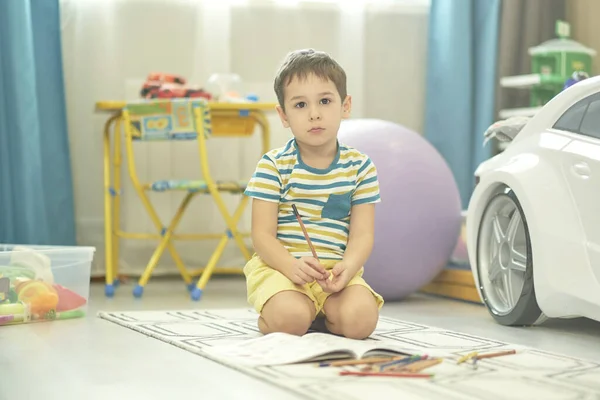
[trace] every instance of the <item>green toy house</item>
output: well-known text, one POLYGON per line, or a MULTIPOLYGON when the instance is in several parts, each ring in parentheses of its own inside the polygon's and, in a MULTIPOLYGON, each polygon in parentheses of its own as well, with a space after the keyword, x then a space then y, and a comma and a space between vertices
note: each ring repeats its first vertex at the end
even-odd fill
POLYGON ((558 38, 546 41, 538 46, 528 49, 531 57, 531 74, 509 77, 505 77, 500 80, 500 85, 505 88, 524 89, 530 89, 530 107, 500 110, 499 118, 504 119, 516 116, 532 116, 545 104, 563 89, 566 83, 572 76, 574 72, 583 72, 591 76, 592 58, 596 55, 596 51, 570 39, 570 27, 568 23, 557 20, 556 31, 558 38))

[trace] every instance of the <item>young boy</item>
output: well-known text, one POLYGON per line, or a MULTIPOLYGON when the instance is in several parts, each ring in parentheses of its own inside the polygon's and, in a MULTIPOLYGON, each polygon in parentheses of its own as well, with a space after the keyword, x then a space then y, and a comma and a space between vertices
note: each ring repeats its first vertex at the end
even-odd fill
POLYGON ((351 99, 346 92, 346 76, 344 70, 325 53, 310 49, 291 52, 284 61, 275 79, 274 86, 278 101, 277 110, 284 127, 291 129, 293 136, 284 147, 272 150, 262 157, 245 192, 252 200, 252 240, 256 253, 243 269, 247 280, 248 300, 260 314, 258 323, 261 333, 284 332, 297 335, 304 335, 317 317, 323 317, 328 332, 356 339, 366 338, 375 330, 383 300, 362 278, 364 264, 371 252, 374 239, 374 206, 380 199, 376 168, 367 156, 338 142, 337 135, 341 120, 350 117, 351 99), (291 206, 296 206, 319 259, 314 258, 291 206))

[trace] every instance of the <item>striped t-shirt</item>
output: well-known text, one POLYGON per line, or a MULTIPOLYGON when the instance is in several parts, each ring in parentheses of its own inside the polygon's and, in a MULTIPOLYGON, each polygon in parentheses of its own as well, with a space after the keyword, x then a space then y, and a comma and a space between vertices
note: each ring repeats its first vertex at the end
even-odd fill
POLYGON ((261 158, 245 192, 247 196, 267 201, 279 202, 277 238, 294 257, 313 256, 292 209, 292 204, 295 204, 315 249, 320 259, 342 259, 349 236, 351 205, 381 202, 376 168, 368 156, 353 148, 338 143, 338 152, 330 167, 325 169, 317 169, 304 164, 296 145, 295 139, 291 139, 285 146, 268 152, 261 158))

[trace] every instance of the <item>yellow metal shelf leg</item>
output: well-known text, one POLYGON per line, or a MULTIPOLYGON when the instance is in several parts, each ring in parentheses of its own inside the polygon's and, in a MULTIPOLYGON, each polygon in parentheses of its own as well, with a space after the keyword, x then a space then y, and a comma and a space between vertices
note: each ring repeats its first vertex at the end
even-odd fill
POLYGON ((107 120, 104 129, 104 144, 103 142, 104 152, 104 206, 105 228, 105 295, 111 298, 114 294, 114 277, 113 240, 112 235, 113 231, 112 220, 112 202, 110 172, 110 128, 112 123, 121 117, 115 115, 107 120))
POLYGON ((214 252, 204 270, 195 288, 191 292, 191 296, 192 300, 198 301, 202 296, 203 291, 212 275, 229 239, 226 234, 219 242, 214 252))
POLYGON ((120 238, 118 234, 120 228, 121 174, 121 165, 122 161, 121 148, 121 127, 122 120, 120 119, 116 121, 114 133, 114 153, 113 157, 114 193, 112 194, 113 204, 113 219, 112 234, 113 246, 112 250, 113 254, 112 262, 113 274, 113 284, 119 285, 119 262, 120 238))
MULTIPOLYGON (((149 280, 153 271, 164 252, 167 247, 171 247, 172 245, 171 239, 175 229, 179 223, 190 201, 193 197, 195 193, 189 193, 182 202, 176 214, 170 224, 158 246, 155 250, 147 266, 139 280, 138 285, 134 288, 133 293, 135 297, 141 297, 143 293, 143 289, 149 280)), ((186 284, 191 284, 191 277, 188 271, 184 269, 179 272, 187 279, 186 284)), ((178 256, 177 252, 173 253, 178 256)))

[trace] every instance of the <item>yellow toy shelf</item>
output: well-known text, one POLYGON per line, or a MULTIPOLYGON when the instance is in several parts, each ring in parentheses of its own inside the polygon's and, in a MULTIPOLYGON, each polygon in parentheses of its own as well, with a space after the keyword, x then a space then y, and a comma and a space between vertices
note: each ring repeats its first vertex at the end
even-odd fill
MULTIPOLYGON (((256 119, 247 117, 253 112, 275 111, 276 103, 267 103, 249 102, 239 103, 209 102, 209 106, 212 114, 212 125, 213 131, 212 135, 218 137, 230 137, 249 136, 253 135, 256 125, 256 119)), ((119 113, 126 105, 126 101, 114 100, 103 100, 96 103, 96 110, 99 112, 119 113)))
MULTIPOLYGON (((96 102, 96 113, 108 114, 104 129, 104 187, 106 296, 113 297, 115 287, 119 282, 119 263, 120 239, 158 240, 160 243, 149 262, 138 284, 134 289, 134 296, 140 297, 147 282, 162 253, 168 249, 190 292, 193 300, 199 300, 208 281, 213 273, 242 273, 242 266, 232 267, 217 265, 228 241, 235 240, 246 259, 250 257, 249 251, 241 238, 249 236, 249 233, 238 231, 237 224, 248 201, 247 197, 242 195, 245 183, 235 182, 218 182, 212 178, 208 164, 204 133, 197 135, 203 180, 179 180, 171 182, 172 176, 167 180, 150 183, 139 181, 135 168, 133 149, 131 144, 133 136, 131 120, 131 105, 121 100, 102 100, 96 102), (215 201, 227 225, 226 232, 212 233, 176 234, 175 229, 189 202, 198 194, 210 195, 215 201), (140 232, 126 232, 122 230, 120 211, 122 154, 122 142, 120 138, 124 138, 126 167, 136 192, 154 223, 156 232, 152 233, 140 232), (173 242, 177 240, 220 240, 206 266, 196 271, 189 271, 175 250, 173 242), (155 183, 167 185, 165 190, 184 190, 188 192, 172 221, 167 224, 160 220, 148 197, 147 192, 164 190, 155 189, 155 183), (221 191, 241 195, 241 199, 235 213, 231 215, 221 199, 221 191), (201 275, 198 282, 194 283, 191 276, 201 275)), ((255 102, 239 103, 209 102, 202 107, 210 114, 210 137, 248 137, 254 135, 257 126, 262 135, 262 152, 256 155, 258 160, 260 156, 270 150, 270 131, 266 113, 276 111, 276 103, 261 103, 255 102)), ((194 119, 201 122, 202 118, 198 110, 194 110, 194 119)))
MULTIPOLYGON (((243 110, 256 111, 260 110, 265 111, 275 111, 276 103, 246 102, 237 103, 215 102, 208 101, 211 110, 243 110)), ((102 100, 97 102, 96 103, 96 110, 99 111, 113 112, 121 110, 127 104, 126 101, 118 100, 102 100)))

